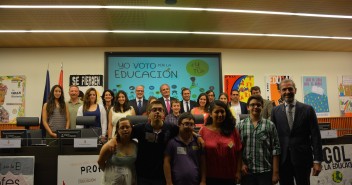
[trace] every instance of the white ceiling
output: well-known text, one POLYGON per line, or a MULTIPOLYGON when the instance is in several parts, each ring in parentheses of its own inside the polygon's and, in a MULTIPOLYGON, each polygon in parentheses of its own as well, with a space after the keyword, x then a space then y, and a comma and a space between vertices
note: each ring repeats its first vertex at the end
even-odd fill
MULTIPOLYGON (((155 31, 220 32, 253 33, 326 36, 341 37, 352 37, 352 19, 327 18, 280 15, 272 15, 199 11, 152 10, 112 9, 0 9, 0 30, 140 30, 155 31)), ((0 33, 0 47, 173 47, 218 48, 267 49, 305 50, 326 51, 352 51, 352 40, 317 39, 256 36, 210 35, 182 34, 155 34, 117 33, 0 33)), ((106 0, 102 1, 94 0, 52 0, 48 1, 40 0, 21 1, 15 0, 1 0, 0 5, 98 5, 109 6, 113 5, 136 6, 196 7, 201 8, 211 8, 273 11, 299 13, 346 15, 352 16, 352 0, 286 0, 280 1, 274 0, 260 1, 238 0, 178 0, 176 4, 171 5, 165 4, 165 0, 106 0)))

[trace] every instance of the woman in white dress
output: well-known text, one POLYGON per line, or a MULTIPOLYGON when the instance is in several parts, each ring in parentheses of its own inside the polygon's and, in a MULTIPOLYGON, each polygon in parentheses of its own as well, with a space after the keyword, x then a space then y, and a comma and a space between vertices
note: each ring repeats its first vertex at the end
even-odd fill
POLYGON ((129 115, 135 115, 135 112, 132 106, 129 105, 129 101, 126 92, 122 90, 121 90, 117 92, 114 102, 114 105, 109 112, 108 134, 108 138, 112 138, 114 135, 116 131, 116 124, 120 119, 125 117, 129 115))

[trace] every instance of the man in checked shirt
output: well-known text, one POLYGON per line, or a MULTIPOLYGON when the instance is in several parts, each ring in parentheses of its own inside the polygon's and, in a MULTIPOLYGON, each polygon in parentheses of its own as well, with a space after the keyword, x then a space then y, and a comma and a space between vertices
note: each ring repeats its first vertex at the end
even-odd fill
POLYGON ((253 95, 248 98, 247 106, 250 116, 239 123, 236 126, 240 133, 243 148, 242 151, 242 166, 241 170, 242 174, 241 185, 269 185, 276 184, 279 179, 279 162, 280 146, 277 131, 275 125, 269 120, 260 117, 260 115, 263 108, 263 98, 259 95, 253 95))

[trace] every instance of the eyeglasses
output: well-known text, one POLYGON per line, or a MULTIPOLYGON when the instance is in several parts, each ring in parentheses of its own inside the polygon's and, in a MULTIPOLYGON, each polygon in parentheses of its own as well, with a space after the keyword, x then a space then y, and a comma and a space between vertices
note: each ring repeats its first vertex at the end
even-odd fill
POLYGON ((185 127, 194 128, 195 127, 194 122, 184 122, 180 124, 183 125, 185 127))
POLYGON ((225 110, 217 110, 213 112, 216 114, 220 114, 218 113, 224 114, 225 112, 225 110))
POLYGON ((160 112, 164 112, 164 109, 162 108, 153 108, 152 107, 151 112, 155 112, 159 111, 160 112))
POLYGON ((262 104, 260 103, 253 103, 248 105, 251 107, 262 107, 262 104))

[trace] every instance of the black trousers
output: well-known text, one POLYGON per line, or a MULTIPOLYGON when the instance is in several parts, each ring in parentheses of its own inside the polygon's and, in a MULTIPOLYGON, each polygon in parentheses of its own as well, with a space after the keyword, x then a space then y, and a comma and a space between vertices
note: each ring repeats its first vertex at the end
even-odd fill
POLYGON ((285 162, 284 163, 280 165, 279 169, 280 185, 294 185, 294 179, 296 183, 298 185, 310 185, 310 180, 311 168, 312 164, 306 164, 297 166, 292 164, 290 155, 288 155, 285 162))

